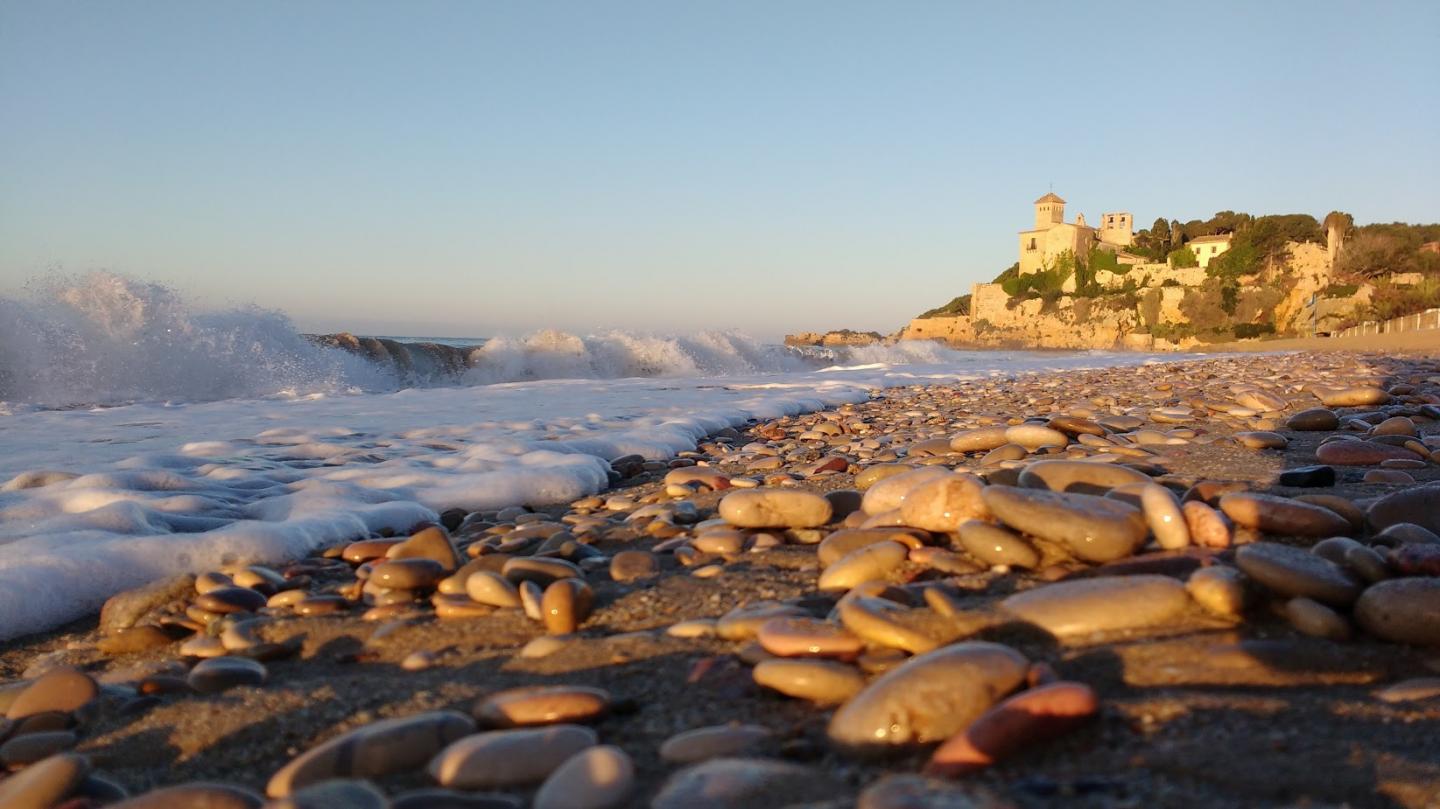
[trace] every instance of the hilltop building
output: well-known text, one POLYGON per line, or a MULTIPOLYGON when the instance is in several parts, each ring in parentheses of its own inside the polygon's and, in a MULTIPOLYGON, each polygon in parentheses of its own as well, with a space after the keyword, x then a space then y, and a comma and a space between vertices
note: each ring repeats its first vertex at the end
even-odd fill
POLYGON ((1133 216, 1127 212, 1114 212, 1102 214, 1100 228, 1088 226, 1083 215, 1079 215, 1074 223, 1064 222, 1064 200, 1052 192, 1035 201, 1035 228, 1019 234, 1019 274, 1024 275, 1039 271, 1052 264, 1057 257, 1069 250, 1076 256, 1086 256, 1094 245, 1117 252, 1133 243, 1133 216))
POLYGON ((1196 256, 1200 268, 1206 268, 1210 262, 1230 249, 1232 242, 1232 234, 1218 234, 1197 237, 1190 240, 1186 244, 1196 256))

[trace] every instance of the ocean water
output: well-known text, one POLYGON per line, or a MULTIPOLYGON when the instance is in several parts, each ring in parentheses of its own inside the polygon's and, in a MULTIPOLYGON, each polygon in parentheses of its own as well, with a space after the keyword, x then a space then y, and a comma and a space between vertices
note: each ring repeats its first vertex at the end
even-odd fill
POLYGON ((965 352, 922 343, 803 353, 731 333, 647 335, 616 331, 584 336, 543 329, 528 336, 472 339, 471 369, 424 387, 362 357, 307 341, 280 313, 254 309, 198 314, 172 289, 101 273, 51 282, 20 298, 0 299, 0 641, 92 614, 109 595, 161 577, 243 561, 278 561, 387 528, 401 531, 450 507, 482 509, 567 502, 604 489, 611 459, 628 454, 667 460, 717 429, 864 400, 876 389, 920 383, 959 383, 984 377, 1159 361, 1137 354, 965 352))

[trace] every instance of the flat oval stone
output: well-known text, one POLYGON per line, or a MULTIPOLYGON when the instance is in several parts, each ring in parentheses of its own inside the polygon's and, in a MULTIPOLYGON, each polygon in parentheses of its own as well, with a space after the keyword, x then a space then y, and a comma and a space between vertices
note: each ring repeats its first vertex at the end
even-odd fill
POLYGON ((1024 488, 1047 489, 1051 491, 1101 495, 1114 488, 1128 484, 1150 484, 1152 480, 1148 476, 1131 468, 1114 464, 1085 461, 1045 460, 1029 464, 1020 471, 1019 485, 1024 488))
POLYGON ((342 552, 342 558, 346 561, 358 564, 376 559, 383 558, 390 548, 399 544, 403 540, 391 539, 370 539, 349 543, 342 552))
POLYGON ((1347 521, 1329 509, 1283 497, 1250 492, 1226 494, 1220 498, 1219 508, 1238 525, 1277 535, 1326 537, 1344 533, 1350 528, 1347 521))
POLYGON ((875 484, 887 478, 913 470, 915 467, 905 464, 882 464, 869 465, 856 475, 854 479, 855 487, 863 492, 875 484))
POLYGON ((1083 683, 1060 681, 1037 687, 1012 696, 989 710, 972 724, 942 744, 932 755, 925 769, 926 774, 953 777, 982 770, 1026 747, 1055 738, 1071 731, 1092 719, 1099 711, 1099 698, 1093 689, 1083 683))
POLYGON ((984 488, 982 495, 987 506, 1004 523, 1014 529, 1067 546, 1078 558, 1093 562, 1108 562, 1131 555, 1141 545, 1148 533, 1148 528, 1139 510, 1120 502, 1092 496, 991 485, 984 488))
POLYGON ((1389 469, 1376 469, 1365 472, 1362 482, 1369 484, 1404 485, 1411 485, 1416 482, 1413 476, 1404 471, 1389 469))
POLYGON ((479 603, 502 608, 521 608, 521 601, 518 589, 508 579, 497 573, 487 570, 481 570, 471 574, 465 584, 465 591, 469 598, 479 603))
POLYGON ((1377 583, 1366 589, 1355 603, 1354 614, 1357 623, 1368 632, 1378 637, 1400 643, 1431 646, 1440 645, 1440 578, 1422 577, 1391 579, 1377 583))
POLYGON ((1239 572, 1232 568, 1220 566, 1211 566, 1196 570, 1187 581, 1186 590, 1195 601, 1208 611, 1227 618, 1237 618, 1241 616, 1246 604, 1246 592, 1243 579, 1239 572))
POLYGON ((226 586, 209 590, 196 598, 195 604, 203 609, 213 613, 226 614, 237 612, 254 612, 265 606, 266 597, 257 591, 246 587, 226 586))
POLYGON ((627 583, 653 576, 659 572, 658 558, 652 553, 645 551, 633 550, 619 551, 612 557, 609 570, 612 580, 623 583, 627 583))
POLYGON ((480 699, 473 708, 473 715, 487 726, 503 728, 587 722, 599 718, 608 708, 610 701, 608 693, 601 689, 582 686, 528 686, 504 690, 480 699))
POLYGON ((566 578, 584 579, 584 573, 578 565, 563 559, 552 557, 512 557, 505 562, 502 568, 502 575, 511 582, 519 585, 525 582, 535 582, 544 587, 554 581, 566 578))
POLYGON ((895 541, 912 548, 922 547, 923 543, 917 536, 915 531, 905 528, 847 528, 832 532, 822 540, 816 548, 817 558, 822 567, 827 567, 846 555, 864 546, 886 541, 895 541))
POLYGON ((0 745, 0 761, 13 770, 23 766, 35 763, 50 756, 72 749, 78 743, 78 736, 71 730, 55 730, 22 734, 9 739, 0 745))
POLYGON ((901 518, 906 525, 928 531, 943 532, 954 532, 961 522, 971 519, 985 519, 991 516, 980 495, 984 485, 978 478, 967 474, 954 474, 923 482, 908 491, 900 507, 901 518))
POLYGON ((950 447, 952 451, 964 453, 987 451, 992 450, 1010 442, 1006 436, 1008 428, 1004 426, 993 426, 973 429, 964 431, 953 436, 950 441, 950 447))
POLYGON ((1359 386, 1335 390, 1316 390, 1315 393, 1322 403, 1328 407, 1359 407, 1385 404, 1391 401, 1391 397, 1389 393, 1377 387, 1363 386, 1359 386))
POLYGON ((1107 433, 1105 428, 1093 420, 1077 416, 1067 415, 1062 415, 1051 418, 1046 425, 1069 435, 1080 435, 1103 436, 1107 433))
POLYGON ((265 809, 391 809, 386 795, 366 781, 345 779, 333 779, 308 786, 285 798, 272 802, 265 809))
POLYGON ((731 556, 743 553, 747 537, 744 532, 733 529, 723 529, 719 530, 708 530, 691 540, 690 546, 703 553, 731 556))
POLYGON ((413 534, 407 539, 388 548, 384 556, 389 559, 426 558, 440 563, 446 573, 453 572, 461 566, 461 557, 445 528, 438 525, 430 525, 413 534))
POLYGON ((1339 420, 1337 415, 1327 408, 1311 408, 1292 415, 1286 422, 1287 429, 1298 431, 1331 431, 1339 428, 1339 420))
POLYGON ((984 642, 956 643, 919 656, 879 677, 835 712, 827 731, 832 743, 854 753, 873 753, 902 746, 942 741, 968 725, 1023 682, 1030 663, 1018 651, 999 644, 984 642))
POLYGON ((900 618, 909 612, 893 602, 882 599, 851 594, 840 601, 837 612, 845 628, 861 638, 873 644, 907 651, 913 654, 923 654, 933 650, 940 645, 940 640, 928 633, 908 624, 900 618))
POLYGON ((1365 523, 1365 515, 1351 500, 1337 495, 1321 494, 1302 494, 1291 498, 1297 502, 1302 502, 1321 507, 1333 512, 1346 521, 1352 531, 1358 531, 1362 529, 1365 523))
POLYGON ((1413 436, 1417 435, 1417 430, 1414 421, 1407 417, 1401 416, 1397 416, 1386 419, 1372 429, 1372 435, 1390 435, 1413 436))
POLYGON ((1244 391, 1236 396, 1236 400, 1239 404, 1260 412, 1274 412, 1283 411, 1287 406, 1287 402, 1282 398, 1261 390, 1244 391))
POLYGON ((554 725, 545 727, 485 732, 463 737, 435 755, 427 767, 430 776, 443 786, 469 790, 521 786, 542 782, 566 761, 599 742, 593 729, 577 725, 554 725))
POLYGON ((1340 466, 1361 466, 1376 465, 1386 460, 1399 459, 1416 460, 1416 454, 1404 448, 1370 441, 1356 440, 1339 440, 1326 443, 1317 448, 1315 454, 1319 463, 1340 466))
POLYGON ((1383 702, 1394 703, 1427 700, 1440 696, 1440 677, 1423 677, 1405 680, 1386 687, 1377 692, 1375 696, 1383 702))
POLYGON ((335 778, 356 778, 375 777, 413 770, 439 753, 445 746, 475 730, 474 720, 456 711, 435 711, 370 723, 316 746, 292 760, 275 773, 267 784, 266 791, 271 798, 280 798, 308 785, 335 778))
POLYGON ((760 626, 756 639, 768 653, 782 657, 830 657, 849 659, 859 655, 864 650, 864 644, 860 639, 842 627, 829 622, 811 618, 792 617, 770 619, 760 626))
POLYGON ((17 695, 5 714, 8 719, 17 720, 34 715, 53 712, 70 713, 86 705, 99 695, 99 687, 90 676, 70 667, 59 667, 43 674, 17 695))
POLYGON ((786 762, 758 759, 716 758, 686 767, 671 775, 650 804, 650 809, 775 809, 784 806, 800 806, 819 788, 828 783, 824 775, 814 770, 786 762))
POLYGON ((903 505, 906 495, 917 486, 931 480, 947 477, 954 474, 943 467, 927 466, 907 471, 885 478, 866 489, 862 502, 861 508, 864 513, 872 516, 899 510, 903 505))
POLYGON ((1234 433, 1234 438, 1243 446, 1253 449, 1283 449, 1288 446, 1288 440, 1280 434, 1268 431, 1246 431, 1234 433))
POLYGON ((1300 597, 1291 599, 1284 604, 1284 614, 1294 628, 1306 635, 1340 641, 1347 640, 1351 637, 1352 631, 1348 621, 1331 608, 1309 598, 1300 597))
POLYGON ((1421 526, 1431 532, 1440 534, 1440 482, 1422 485, 1387 495, 1371 505, 1366 514, 1367 521, 1378 531, 1400 523, 1407 523, 1421 526))
POLYGON ((1158 575, 1134 575, 1101 577, 1046 584, 1005 598, 1000 605, 1002 610, 1018 619, 1038 626, 1059 638, 1066 638, 1098 632, 1140 629, 1164 624, 1184 612, 1190 600, 1185 588, 1178 580, 1158 575))
POLYGON ((534 809, 614 809, 627 803, 635 787, 634 764, 630 757, 617 746, 603 745, 588 748, 568 759, 546 779, 536 794, 532 805, 534 809))
POLYGON ((1035 568, 1040 562, 1040 555, 1032 545, 1021 537, 1003 527, 985 522, 973 520, 961 524, 958 529, 958 538, 961 545, 967 552, 985 564, 995 566, 1001 565, 1028 569, 1035 568))
POLYGON ((728 724, 696 728, 679 733, 666 740, 659 748, 660 759, 668 762, 685 764, 698 762, 714 758, 734 756, 754 749, 772 737, 771 731, 763 726, 746 724, 728 724))
POLYGON ((1303 596, 1329 605, 1348 606, 1361 594, 1362 585, 1340 567, 1315 554, 1290 546, 1266 542, 1261 542, 1243 546, 1237 551, 1235 559, 1237 566, 1248 576, 1269 589, 1286 596, 1303 596))
POLYGON ((845 591, 867 581, 881 581, 905 562, 909 552, 907 547, 897 542, 887 541, 862 546, 833 563, 822 572, 819 579, 818 588, 823 591, 845 591))
POLYGON ((83 756, 70 753, 61 753, 31 765, 0 782, 0 805, 8 809, 50 809, 67 796, 91 769, 88 760, 83 756))
POLYGON ((1033 451, 1047 447, 1065 447, 1070 443, 1069 436, 1058 430, 1040 424, 1022 424, 1009 427, 1005 430, 1004 435, 1007 443, 1019 445, 1029 451, 1033 451))
POLYGON ((386 588, 404 590, 414 590, 434 587, 446 575, 446 570, 440 562, 428 558, 416 557, 414 558, 395 559, 377 563, 372 567, 369 581, 386 588))
POLYGON ((789 696, 807 700, 820 705, 830 705, 842 703, 854 696, 865 686, 865 680, 859 671, 852 666, 837 662, 817 660, 776 659, 763 661, 756 665, 753 671, 753 677, 756 683, 789 696))
POLYGON ((825 525, 832 516, 832 505, 822 496, 807 491, 765 488, 731 492, 720 501, 719 515, 730 524, 746 528, 807 528, 825 525))
POLYGON ((804 617, 808 615, 804 610, 796 606, 770 601, 765 601, 736 607, 717 620, 714 626, 714 633, 723 639, 735 641, 751 639, 756 636, 760 627, 772 618, 793 616, 804 617))
POLYGON ((264 684, 268 675, 263 664, 249 658, 237 657, 215 657, 203 660, 192 669, 187 677, 187 682, 195 691, 203 694, 216 693, 240 686, 256 686, 264 684))
POLYGON ((259 809, 264 802, 263 798, 250 790, 233 785, 208 782, 190 782, 153 790, 117 803, 108 805, 107 809, 259 809))

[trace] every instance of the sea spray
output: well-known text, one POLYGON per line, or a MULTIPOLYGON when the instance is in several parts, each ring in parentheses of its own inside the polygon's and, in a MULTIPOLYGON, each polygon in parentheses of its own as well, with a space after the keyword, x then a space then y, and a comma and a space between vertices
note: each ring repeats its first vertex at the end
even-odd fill
POLYGON ((377 389, 396 386, 390 373, 345 352, 317 346, 299 334, 283 314, 254 307, 198 313, 172 288, 105 272, 94 272, 78 276, 56 275, 32 283, 26 296, 0 299, 0 400, 52 406, 98 405, 138 401, 202 401, 292 393, 332 392, 352 388, 377 389))

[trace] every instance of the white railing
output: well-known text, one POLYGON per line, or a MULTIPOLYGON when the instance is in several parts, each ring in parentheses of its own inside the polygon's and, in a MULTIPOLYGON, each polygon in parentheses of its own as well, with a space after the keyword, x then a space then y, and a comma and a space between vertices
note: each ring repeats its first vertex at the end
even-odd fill
POLYGON ((1332 336, 1341 337, 1395 333, 1435 329, 1440 329, 1440 307, 1382 322, 1366 321, 1332 334, 1332 336))

